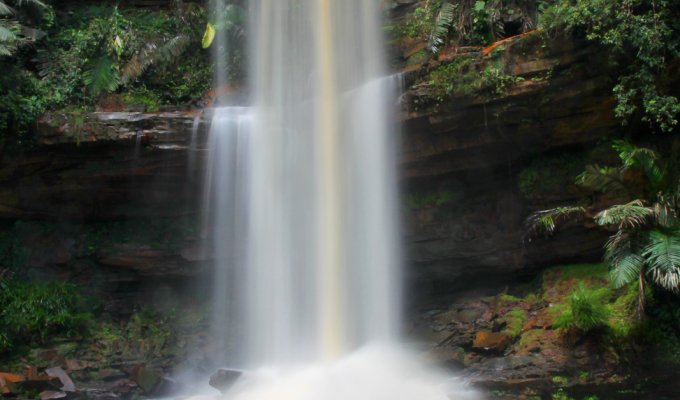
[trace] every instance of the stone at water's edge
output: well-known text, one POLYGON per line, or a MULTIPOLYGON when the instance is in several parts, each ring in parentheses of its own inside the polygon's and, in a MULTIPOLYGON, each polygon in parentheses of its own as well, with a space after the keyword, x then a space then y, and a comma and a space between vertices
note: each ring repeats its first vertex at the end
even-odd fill
POLYGON ((220 392, 225 393, 228 389, 232 387, 235 382, 243 375, 243 371, 228 369, 218 369, 210 378, 209 385, 219 390, 220 392))

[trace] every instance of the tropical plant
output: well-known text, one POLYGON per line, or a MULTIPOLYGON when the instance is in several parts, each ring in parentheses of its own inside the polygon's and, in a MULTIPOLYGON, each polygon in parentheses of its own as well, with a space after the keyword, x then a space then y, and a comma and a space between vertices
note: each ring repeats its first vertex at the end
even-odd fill
POLYGON ((607 306, 603 301, 602 296, 605 291, 599 291, 587 288, 581 281, 576 289, 571 294, 567 303, 564 307, 561 313, 557 317, 553 325, 555 328, 562 329, 566 331, 575 331, 588 332, 607 325, 607 320, 611 312, 607 306))
POLYGON ((181 8, 173 8, 174 16, 164 11, 154 12, 148 11, 124 12, 117 7, 98 7, 94 6, 83 10, 70 21, 66 21, 66 26, 53 37, 49 38, 48 48, 38 52, 39 73, 45 80, 52 81, 60 79, 69 81, 68 88, 64 88, 65 97, 71 97, 69 92, 80 86, 80 80, 86 86, 88 94, 93 97, 133 84, 149 69, 161 70, 173 64, 194 43, 198 45, 200 37, 193 21, 186 21, 190 17, 183 14, 181 8))
POLYGON ((616 230, 605 246, 604 260, 610 265, 610 277, 615 287, 621 287, 635 281, 639 284, 639 309, 643 310, 646 282, 650 281, 667 291, 680 292, 680 222, 678 218, 680 201, 680 179, 677 162, 679 143, 673 144, 671 153, 665 158, 651 149, 637 147, 625 141, 617 141, 613 144, 622 164, 617 168, 611 167, 589 166, 577 179, 577 183, 596 192, 608 192, 617 191, 621 196, 636 197, 627 202, 610 206, 594 213, 586 212, 585 207, 562 207, 535 212, 527 220, 529 233, 553 233, 560 223, 578 218, 591 218, 597 225, 616 230))
POLYGON ((439 52, 443 46, 449 42, 470 45, 484 45, 490 42, 513 34, 525 32, 532 29, 536 26, 538 11, 542 6, 543 1, 521 0, 510 1, 494 0, 428 0, 420 2, 414 10, 401 21, 397 29, 393 29, 398 34, 403 37, 427 40, 429 50, 434 53, 439 52), (511 31, 507 30, 508 25, 515 28, 511 31))
POLYGON ((39 0, 4 0, 0 2, 0 56, 11 56, 19 45, 32 41, 40 32, 22 25, 18 17, 19 11, 17 7, 24 6, 33 6, 41 8, 47 8, 46 4, 39 0))
POLYGON ((673 91, 671 81, 677 73, 672 66, 674 61, 680 56, 680 26, 677 22, 680 17, 680 2, 666 0, 556 0, 552 6, 547 8, 541 17, 541 25, 551 32, 558 33, 575 33, 583 36, 587 39, 605 46, 611 62, 617 71, 621 71, 613 90, 618 102, 615 111, 617 116, 623 119, 624 123, 635 117, 647 122, 653 127, 666 132, 673 130, 677 124, 680 111, 680 101, 673 91))

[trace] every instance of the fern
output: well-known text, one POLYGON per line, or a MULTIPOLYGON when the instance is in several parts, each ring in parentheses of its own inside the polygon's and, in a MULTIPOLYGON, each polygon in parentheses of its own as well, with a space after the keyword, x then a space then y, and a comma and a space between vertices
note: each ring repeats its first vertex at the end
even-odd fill
POLYGON ((433 24, 431 32, 428 41, 430 49, 433 53, 439 52, 440 48, 444 43, 453 21, 456 5, 446 2, 442 4, 433 24))
POLYGON ((142 75, 146 69, 153 65, 159 65, 168 64, 175 60, 185 52, 191 42, 191 38, 187 35, 181 34, 167 41, 160 45, 154 42, 149 43, 143 50, 133 56, 129 62, 122 68, 120 81, 124 85, 142 75))
POLYGON ((88 87, 90 93, 95 96, 107 91, 114 91, 119 85, 120 81, 115 61, 107 55, 99 57, 90 68, 85 71, 84 78, 84 82, 88 87))

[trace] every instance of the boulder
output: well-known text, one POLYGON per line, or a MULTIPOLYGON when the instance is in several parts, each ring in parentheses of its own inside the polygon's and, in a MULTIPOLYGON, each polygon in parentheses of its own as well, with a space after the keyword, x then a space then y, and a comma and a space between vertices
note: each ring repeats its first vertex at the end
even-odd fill
POLYGON ((224 393, 243 375, 242 371, 230 369, 218 369, 210 378, 209 385, 217 389, 221 392, 224 393))
POLYGON ((66 372, 60 367, 53 367, 45 370, 45 373, 49 376, 58 378, 62 385, 60 390, 66 392, 76 392, 76 387, 74 383, 66 372))
POLYGON ((473 348, 487 351, 491 350, 492 351, 502 352, 507 348, 511 341, 509 336, 501 333, 496 333, 484 330, 477 332, 473 342, 473 348))

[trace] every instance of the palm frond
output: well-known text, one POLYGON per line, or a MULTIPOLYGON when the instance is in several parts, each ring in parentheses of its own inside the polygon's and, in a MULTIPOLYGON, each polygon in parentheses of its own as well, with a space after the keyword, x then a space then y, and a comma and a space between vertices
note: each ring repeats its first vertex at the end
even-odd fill
POLYGON ((605 246, 605 254, 604 259, 610 266, 610 278, 614 286, 618 288, 623 286, 637 279, 644 267, 645 262, 644 258, 633 250, 633 241, 630 232, 624 230, 620 230, 609 239, 605 246))
POLYGON ((576 182, 580 185, 593 190, 604 192, 608 192, 616 190, 625 190, 626 187, 623 181, 623 174, 619 169, 607 166, 603 167, 596 165, 589 165, 585 167, 585 171, 578 176, 576 182))
POLYGON ((539 211, 532 214, 528 217, 526 222, 527 228, 530 234, 553 234, 557 226, 557 225, 566 221, 580 218, 585 213, 585 209, 582 207, 559 207, 552 209, 539 211))
POLYGON ((114 91, 119 85, 120 81, 116 67, 115 61, 107 55, 99 57, 84 74, 84 82, 88 87, 91 94, 96 96, 103 92, 107 92, 114 91))
POLYGON ((625 204, 619 205, 615 205, 598 213, 594 218, 596 223, 601 226, 608 225, 617 225, 621 228, 633 228, 645 225, 654 214, 654 209, 645 206, 641 200, 635 200, 625 204))
POLYGON ((4 2, 2 1, 0 1, 0 15, 5 16, 11 15, 15 14, 15 10, 4 2))
POLYGON ((658 164, 659 155, 654 151, 650 149, 637 147, 626 141, 615 141, 612 147, 617 151, 622 163, 622 168, 624 171, 634 167, 638 167, 644 172, 647 179, 652 188, 657 189, 659 188, 664 179, 664 170, 658 164))
POLYGON ((19 38, 17 34, 18 24, 13 21, 0 21, 0 42, 13 42, 18 40, 19 38))
POLYGON ((668 228, 672 227, 676 225, 678 220, 676 211, 674 207, 661 196, 661 201, 654 204, 652 208, 654 213, 655 222, 660 226, 668 228))
POLYGON ((678 237, 677 232, 667 233, 657 230, 649 232, 648 239, 648 243, 645 247, 642 256, 644 257, 655 282, 667 290, 676 291, 680 290, 680 237, 678 237))
POLYGON ((442 4, 434 22, 428 41, 430 49, 433 53, 437 53, 439 50, 441 45, 443 45, 453 21, 456 5, 446 2, 442 4))
POLYGON ((129 62, 121 69, 121 82, 125 84, 141 75, 148 68, 153 65, 158 65, 167 64, 177 59, 189 46, 191 39, 188 35, 180 34, 167 41, 160 45, 154 42, 150 42, 143 50, 133 56, 129 62))
POLYGON ((47 4, 39 0, 16 0, 16 2, 17 6, 32 5, 33 5, 44 8, 48 7, 47 4))

